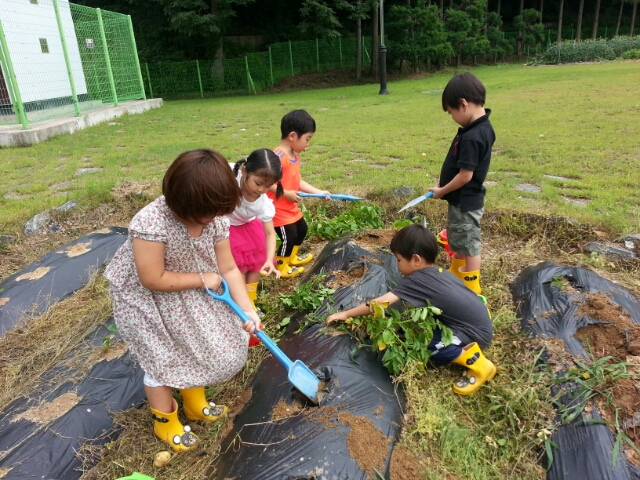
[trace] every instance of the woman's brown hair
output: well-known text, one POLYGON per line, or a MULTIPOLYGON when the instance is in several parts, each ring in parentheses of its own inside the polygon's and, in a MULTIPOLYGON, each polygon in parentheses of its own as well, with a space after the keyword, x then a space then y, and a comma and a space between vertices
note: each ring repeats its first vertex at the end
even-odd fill
POLYGON ((241 192, 236 179, 226 159, 218 152, 207 149, 202 149, 185 152, 179 155, 166 172, 163 180, 162 191, 167 204, 174 214, 182 219, 197 222, 206 217, 226 215, 232 213, 241 201, 241 192))

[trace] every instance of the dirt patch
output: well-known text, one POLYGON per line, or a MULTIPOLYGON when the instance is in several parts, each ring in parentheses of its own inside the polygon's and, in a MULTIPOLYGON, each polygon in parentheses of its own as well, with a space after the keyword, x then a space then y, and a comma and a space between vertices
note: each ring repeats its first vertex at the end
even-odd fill
POLYGON ((640 355, 640 325, 632 322, 628 313, 621 307, 613 303, 611 297, 605 293, 598 292, 586 295, 578 310, 578 315, 584 315, 602 322, 601 324, 590 325, 579 329, 574 336, 589 345, 593 354, 597 359, 606 356, 611 356, 620 361, 624 361, 628 355, 635 356, 640 355))
POLYGON ((78 397, 74 392, 69 392, 62 395, 49 403, 45 403, 29 409, 14 418, 11 422, 15 422, 24 419, 40 424, 48 424, 61 417, 82 400, 82 397, 78 397))
POLYGON ((423 469, 408 449, 400 446, 395 446, 392 453, 390 465, 390 480, 415 480, 423 477, 422 473, 423 469))
POLYGON ((118 200, 133 196, 141 197, 146 196, 150 198, 154 198, 160 195, 161 188, 160 187, 160 180, 156 180, 149 182, 124 182, 118 185, 111 190, 111 193, 114 198, 118 200))
MULTIPOLYGON (((266 92, 285 92, 301 90, 318 89, 323 89, 344 86, 361 85, 377 81, 364 76, 358 80, 355 75, 355 70, 333 70, 303 74, 285 78, 281 80, 266 92)), ((337 97, 338 100, 342 98, 337 97)))
POLYGON ((287 404, 284 399, 280 399, 280 400, 274 407, 271 412, 271 420, 273 421, 297 415, 305 410, 304 405, 300 402, 296 400, 291 404, 287 404))
POLYGON ((10 298, 6 297, 2 297, 4 298, 0 298, 0 306, 2 306, 9 302, 10 300, 10 298))
POLYGON ((76 257, 88 252, 92 249, 89 248, 92 242, 88 242, 86 243, 79 243, 72 246, 67 247, 64 251, 58 251, 57 253, 61 254, 66 253, 69 258, 76 257))
POLYGON ((567 348, 563 340, 557 338, 537 337, 532 341, 535 348, 540 347, 544 348, 548 355, 546 362, 552 369, 554 373, 565 372, 574 367, 574 357, 567 348))
POLYGON ((33 271, 19 276, 16 279, 17 282, 24 280, 36 280, 41 278, 45 275, 50 271, 50 267, 40 267, 33 271))
POLYGON ((378 416, 382 414, 384 411, 384 407, 380 406, 378 406, 374 411, 374 415, 378 416))
POLYGON ((332 279, 327 282, 327 286, 331 288, 336 290, 343 286, 349 286, 354 284, 357 280, 362 279, 365 275, 367 270, 365 265, 361 265, 351 269, 347 272, 341 271, 335 271, 331 273, 332 279))
POLYGON ((357 241, 358 245, 368 250, 370 250, 373 246, 376 250, 381 247, 388 247, 390 244, 392 239, 396 232, 395 230, 384 229, 366 230, 358 237, 357 241))
POLYGON ((86 362, 87 366, 90 368, 94 365, 102 361, 110 361, 119 358, 125 354, 127 350, 127 347, 123 341, 114 344, 110 344, 107 349, 103 348, 96 348, 87 359, 86 362))
POLYGON ((390 439, 383 435, 381 431, 368 419, 364 417, 355 416, 347 412, 344 412, 337 415, 339 420, 343 425, 351 427, 347 437, 347 446, 352 458, 355 459, 361 469, 371 475, 373 475, 377 472, 384 473, 384 463, 386 459, 389 446, 390 439))

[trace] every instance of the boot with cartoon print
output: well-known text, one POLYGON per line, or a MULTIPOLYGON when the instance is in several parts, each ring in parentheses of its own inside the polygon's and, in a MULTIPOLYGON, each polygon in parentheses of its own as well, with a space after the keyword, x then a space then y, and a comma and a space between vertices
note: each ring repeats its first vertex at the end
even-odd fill
POLYGON ((281 272, 281 278, 294 278, 300 275, 304 272, 304 267, 298 267, 290 265, 290 257, 286 257, 276 256, 276 262, 277 260, 276 268, 281 272))
POLYGON ((299 266, 304 265, 312 261, 313 257, 312 253, 308 253, 298 256, 297 253, 300 246, 294 246, 290 258, 290 265, 295 266, 299 266))
POLYGON ((166 443, 176 452, 186 451, 193 447, 197 443, 198 439, 191 431, 191 427, 182 425, 178 418, 177 411, 178 406, 176 401, 173 400, 174 411, 170 413, 166 413, 160 412, 152 408, 150 408, 154 422, 154 432, 157 437, 166 443))
POLYGON ((205 387, 197 387, 188 389, 181 389, 180 392, 183 398, 183 408, 186 418, 192 421, 203 421, 214 422, 227 413, 229 407, 222 405, 217 405, 206 400, 205 391, 205 387))
POLYGON ((477 343, 474 342, 464 347, 462 354, 452 362, 467 367, 461 378, 453 384, 453 390, 460 395, 469 395, 475 392, 487 381, 493 378, 496 373, 496 368, 494 364, 484 356, 477 343))

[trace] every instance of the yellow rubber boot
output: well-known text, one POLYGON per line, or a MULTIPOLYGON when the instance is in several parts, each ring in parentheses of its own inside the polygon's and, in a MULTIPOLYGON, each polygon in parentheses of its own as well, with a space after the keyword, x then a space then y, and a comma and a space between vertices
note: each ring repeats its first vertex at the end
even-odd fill
POLYGON ((480 285, 480 270, 469 272, 460 272, 462 275, 462 279, 467 287, 475 293, 480 295, 482 291, 480 285))
POLYGON ((183 398, 183 408, 186 418, 192 421, 203 421, 214 422, 227 413, 229 407, 222 405, 217 405, 206 400, 204 387, 196 387, 189 389, 182 389, 180 392, 183 398))
POLYGON ((192 433, 190 426, 183 426, 179 420, 177 414, 177 402, 173 401, 174 408, 173 412, 169 413, 160 412, 152 408, 150 408, 154 422, 154 432, 157 437, 166 443, 176 452, 185 451, 190 449, 198 442, 198 438, 192 433))
POLYGON ((451 265, 449 269, 448 270, 453 274, 459 278, 462 280, 465 272, 461 272, 459 271, 460 267, 465 267, 466 265, 466 261, 464 258, 460 258, 452 257, 451 260, 451 265))
POLYGON ((257 311, 258 309, 255 305, 255 301, 257 298, 257 292, 258 282, 254 282, 256 283, 252 283, 246 284, 247 292, 250 299, 252 303, 254 310, 257 311))
POLYGON ((299 266, 304 265, 312 261, 313 255, 309 253, 298 256, 297 253, 300 246, 294 246, 291 254, 289 264, 293 266, 299 266))
POLYGON ((298 276, 304 272, 304 268, 302 267, 291 266, 289 263, 290 261, 290 257, 284 257, 276 256, 276 260, 277 264, 276 267, 281 273, 281 278, 293 278, 298 276))
POLYGON ((474 342, 466 346, 461 355, 452 362, 468 368, 463 374, 461 378, 453 384, 453 390, 460 395, 469 395, 475 392, 487 381, 493 378, 496 373, 496 368, 494 364, 484 356, 477 343, 474 342))

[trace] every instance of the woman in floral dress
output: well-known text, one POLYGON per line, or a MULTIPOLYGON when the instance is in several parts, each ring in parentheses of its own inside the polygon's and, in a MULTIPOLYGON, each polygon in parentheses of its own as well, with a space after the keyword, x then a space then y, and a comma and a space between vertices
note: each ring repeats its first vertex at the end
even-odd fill
POLYGON ((196 150, 181 154, 170 167, 164 177, 161 196, 138 212, 130 223, 128 240, 122 245, 105 271, 105 276, 109 280, 114 316, 118 330, 145 372, 144 385, 154 421, 154 434, 177 451, 188 450, 198 441, 188 426, 182 425, 177 416, 177 404, 172 395, 172 388, 181 389, 185 417, 190 420, 216 421, 228 408, 206 401, 204 386, 227 381, 242 369, 246 361, 249 335, 261 326, 247 293, 243 276, 237 268, 230 250, 228 215, 239 205, 241 196, 237 181, 223 156, 213 150, 196 150), (255 323, 244 324, 226 303, 214 300, 204 289, 218 289, 223 278, 227 281, 231 296, 255 323))

